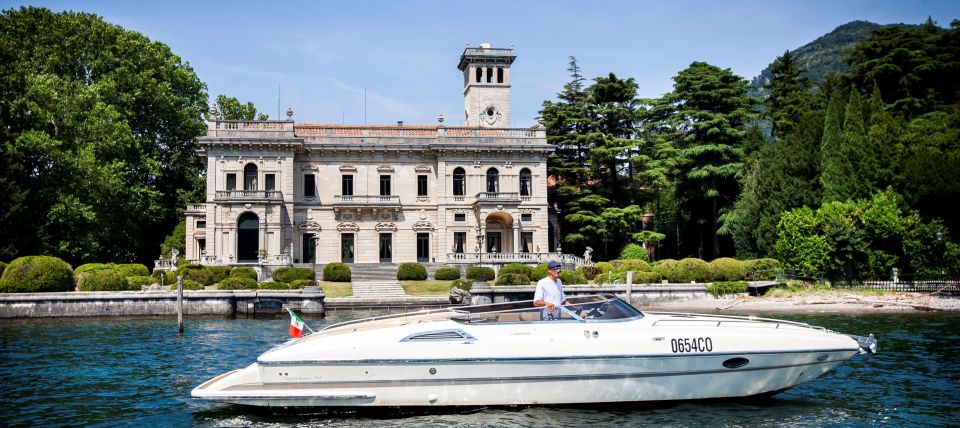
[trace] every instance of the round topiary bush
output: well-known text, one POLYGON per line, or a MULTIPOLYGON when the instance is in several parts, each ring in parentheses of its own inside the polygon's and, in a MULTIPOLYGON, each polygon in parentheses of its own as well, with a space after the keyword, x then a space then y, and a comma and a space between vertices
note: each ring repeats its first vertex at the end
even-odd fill
POLYGON ((257 281, 258 277, 257 271, 250 267, 241 266, 239 267, 234 267, 230 272, 229 276, 234 277, 239 277, 252 279, 257 281))
POLYGON ((59 258, 48 256, 26 256, 15 259, 8 264, 0 280, 0 292, 7 293, 70 291, 74 289, 74 276, 69 264, 59 258))
POLYGON ((248 278, 236 277, 228 277, 218 283, 216 288, 219 290, 254 290, 258 288, 258 285, 256 281, 248 278))
MULTIPOLYGON (((183 285, 183 290, 192 290, 196 291, 205 289, 204 285, 196 281, 190 280, 184 280, 183 285)), ((172 290, 176 290, 176 284, 174 283, 171 288, 172 290)))
POLYGON ((469 292, 472 287, 473 281, 466 279, 457 279, 452 282, 451 287, 454 288, 458 288, 469 292))
POLYGON ((771 258, 762 258, 758 259, 748 260, 744 261, 744 269, 746 274, 749 274, 753 272, 758 272, 769 271, 782 268, 781 264, 778 260, 771 258))
POLYGON ((544 264, 540 264, 534 267, 530 277, 532 281, 538 281, 543 278, 547 276, 547 265, 545 262, 544 264))
POLYGON ((77 278, 77 291, 121 291, 130 289, 130 285, 126 278, 115 269, 96 269, 94 270, 89 270, 80 274, 77 278))
POLYGON ((588 280, 592 280, 601 273, 600 267, 594 266, 584 266, 577 269, 577 272, 584 276, 588 280))
POLYGON ((649 256, 646 250, 641 246, 637 244, 631 243, 623 247, 620 252, 619 259, 624 260, 640 260, 649 261, 649 256))
POLYGON ((612 270, 614 270, 614 265, 608 262, 598 262, 594 265, 600 269, 600 273, 606 273, 612 270))
POLYGON ((151 276, 157 283, 165 286, 176 283, 176 276, 175 272, 171 271, 158 270, 154 270, 151 276))
POLYGON ((295 280, 290 283, 290 288, 293 289, 302 289, 306 287, 307 286, 311 286, 315 284, 315 280, 300 279, 296 280, 295 280))
POLYGON ((661 278, 669 281, 674 276, 673 271, 679 260, 669 259, 663 259, 656 262, 652 267, 652 271, 657 273, 661 278))
POLYGON ((144 286, 149 286, 153 284, 159 284, 159 281, 150 276, 132 276, 127 278, 130 290, 140 290, 144 286))
POLYGON ((229 276, 233 269, 229 266, 206 266, 206 268, 209 273, 210 277, 210 281, 213 283, 218 283, 229 276))
POLYGON ((614 270, 613 270, 603 274, 601 274, 595 277, 594 280, 595 284, 621 284, 625 282, 626 273, 614 270))
POLYGON ((499 275, 514 274, 518 274, 526 276, 529 278, 532 274, 533 268, 524 264, 518 263, 512 263, 502 266, 499 271, 499 275))
POLYGON ((710 281, 711 274, 709 264, 701 259, 693 258, 687 258, 681 260, 675 264, 671 270, 671 275, 666 278, 671 282, 684 283, 693 282, 704 283, 710 281))
POLYGON ((148 269, 145 265, 141 264, 132 264, 119 264, 115 266, 116 271, 123 276, 128 278, 135 276, 147 276, 150 274, 148 269))
POLYGON ((195 281, 205 286, 214 284, 212 274, 205 266, 198 264, 189 264, 178 267, 177 271, 177 276, 183 276, 185 280, 190 280, 195 281))
POLYGON ((83 273, 97 270, 110 269, 115 269, 115 265, 111 263, 88 263, 79 266, 73 270, 74 277, 77 278, 83 273))
POLYGON ((314 270, 307 268, 283 267, 273 271, 272 276, 273 280, 279 282, 284 282, 289 283, 298 279, 308 279, 312 280, 315 279, 315 274, 314 270))
MULTIPOLYGON (((290 284, 283 282, 276 282, 270 281, 272 282, 266 282, 258 283, 257 286, 259 289, 282 290, 287 290, 291 289, 290 284)), ((299 281, 305 281, 303 280, 296 280, 299 281)), ((246 279, 245 277, 241 279, 246 279)))
POLYGON ((325 266, 323 272, 323 280, 330 282, 351 282, 351 271, 348 265, 343 263, 335 262, 334 263, 330 263, 325 266))
POLYGON ((443 267, 437 269, 434 274, 435 280, 456 280, 460 279, 461 273, 459 269, 455 267, 443 267))
POLYGON ((711 281, 740 281, 744 279, 745 269, 745 265, 743 262, 730 258, 719 258, 710 262, 709 266, 711 273, 711 281))
POLYGON ((471 266, 467 268, 466 275, 466 279, 471 279, 478 282, 489 281, 495 279, 495 274, 493 269, 489 267, 475 266, 471 266))
POLYGON ((642 271, 634 271, 633 283, 638 284, 647 284, 658 283, 661 281, 661 277, 658 273, 654 272, 642 271))
POLYGON ((651 271, 652 269, 651 265, 647 262, 643 260, 639 259, 634 259, 630 260, 625 260, 622 262, 617 270, 621 272, 634 271, 651 271))
POLYGON ((588 282, 584 276, 578 272, 574 271, 561 271, 559 277, 563 285, 584 285, 588 283, 588 282))
POLYGON ((511 273, 506 274, 501 274, 497 280, 495 285, 530 285, 530 279, 526 275, 511 273))
POLYGON ((427 280, 428 276, 426 268, 422 265, 418 263, 411 263, 403 263, 399 265, 396 275, 397 280, 419 280, 417 281, 427 280))

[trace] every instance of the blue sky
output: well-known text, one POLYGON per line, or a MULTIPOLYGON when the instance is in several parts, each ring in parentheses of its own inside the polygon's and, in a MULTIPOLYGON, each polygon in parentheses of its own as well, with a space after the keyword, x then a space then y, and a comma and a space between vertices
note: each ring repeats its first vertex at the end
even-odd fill
POLYGON ((513 66, 513 126, 531 126, 544 99, 553 99, 568 80, 567 57, 575 56, 588 79, 612 73, 637 80, 641 97, 656 97, 672 89, 672 77, 694 61, 706 61, 750 79, 784 51, 794 49, 851 20, 865 20, 878 23, 921 23, 929 16, 946 28, 952 19, 960 19, 960 1, 927 0, 873 1, 545 1, 330 1, 326 2, 208 1, 50 1, 18 2, 0 0, 3 9, 28 5, 92 13, 168 45, 194 68, 212 96, 226 94, 250 102, 276 119, 278 91, 282 110, 292 106, 297 122, 363 124, 392 124, 401 119, 407 124, 433 124, 441 112, 450 126, 463 123, 462 77, 456 66, 464 46, 490 42, 495 47, 514 47, 518 58, 513 66))

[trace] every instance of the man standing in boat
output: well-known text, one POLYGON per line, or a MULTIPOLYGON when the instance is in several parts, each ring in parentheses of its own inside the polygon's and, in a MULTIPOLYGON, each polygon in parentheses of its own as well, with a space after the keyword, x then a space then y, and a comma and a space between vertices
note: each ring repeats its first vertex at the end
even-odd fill
POLYGON ((547 276, 538 281, 536 288, 534 299, 534 306, 541 307, 545 307, 541 312, 541 319, 560 319, 560 310, 558 306, 569 304, 564 294, 559 276, 561 269, 561 264, 556 261, 550 261, 548 264, 547 276))

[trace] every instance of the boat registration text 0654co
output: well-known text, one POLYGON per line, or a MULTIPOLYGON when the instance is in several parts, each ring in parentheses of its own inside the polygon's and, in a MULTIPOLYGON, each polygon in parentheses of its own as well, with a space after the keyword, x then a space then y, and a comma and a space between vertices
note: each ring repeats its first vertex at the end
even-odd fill
POLYGON ((704 352, 711 352, 713 348, 712 339, 708 337, 700 337, 696 338, 677 338, 671 339, 671 349, 673 353, 704 352))

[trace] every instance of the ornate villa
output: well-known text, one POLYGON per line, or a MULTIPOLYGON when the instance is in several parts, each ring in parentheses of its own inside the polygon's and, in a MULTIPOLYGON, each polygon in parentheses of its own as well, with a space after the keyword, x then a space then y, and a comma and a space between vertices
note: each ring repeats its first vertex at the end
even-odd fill
POLYGON ((482 263, 535 262, 558 257, 556 220, 547 202, 547 155, 555 149, 547 143, 544 129, 511 129, 510 100, 513 49, 497 49, 484 44, 477 48, 466 47, 457 66, 463 74, 465 126, 444 126, 441 115, 436 125, 411 125, 363 126, 296 123, 290 108, 284 121, 224 121, 210 114, 207 135, 200 138, 199 155, 207 162, 206 202, 186 206, 186 259, 206 264, 233 264, 256 263, 270 265, 345 263, 482 263))

